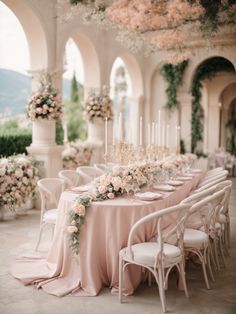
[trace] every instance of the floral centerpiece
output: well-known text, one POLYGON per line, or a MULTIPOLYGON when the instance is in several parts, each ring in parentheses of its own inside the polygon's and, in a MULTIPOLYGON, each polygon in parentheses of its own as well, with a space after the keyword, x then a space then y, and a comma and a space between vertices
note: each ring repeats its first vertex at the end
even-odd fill
POLYGON ((27 105, 27 115, 32 121, 41 120, 57 120, 61 118, 63 110, 62 109, 62 104, 59 96, 57 90, 53 87, 50 75, 43 73, 41 79, 41 85, 38 91, 32 95, 27 105))
POLYGON ((84 119, 87 121, 95 122, 93 121, 101 120, 105 121, 105 119, 111 120, 113 116, 112 109, 112 102, 107 92, 106 88, 103 88, 103 89, 102 93, 98 95, 97 96, 95 92, 90 92, 89 96, 85 102, 84 109, 84 119))
POLYGON ((16 155, 6 158, 1 158, 0 161, 0 207, 13 210, 15 206, 20 206, 35 196, 37 181, 39 178, 37 165, 38 167, 39 163, 31 157, 23 155, 16 155))
POLYGON ((65 149, 62 154, 63 164, 63 168, 73 170, 77 168, 78 166, 82 166, 89 165, 92 155, 92 147, 88 144, 84 142, 78 141, 74 142, 70 142, 65 149))

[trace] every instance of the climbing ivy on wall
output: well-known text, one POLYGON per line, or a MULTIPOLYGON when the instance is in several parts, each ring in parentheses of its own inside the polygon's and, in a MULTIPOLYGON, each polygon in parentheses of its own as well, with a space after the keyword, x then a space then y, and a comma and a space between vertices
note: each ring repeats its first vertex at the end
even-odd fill
POLYGON ((178 88, 182 83, 183 79, 183 75, 186 68, 188 64, 188 60, 186 60, 176 65, 172 64, 164 64, 161 69, 161 73, 164 78, 168 84, 166 91, 167 97, 166 108, 170 110, 179 106, 179 102, 177 98, 177 94, 178 88))
POLYGON ((193 78, 192 84, 191 91, 193 97, 192 104, 192 135, 191 152, 195 152, 197 145, 197 143, 203 139, 203 116, 204 118, 203 110, 201 104, 202 95, 201 91, 202 87, 202 82, 206 79, 210 79, 215 76, 216 73, 221 71, 234 72, 234 68, 231 63, 227 60, 221 57, 213 57, 200 64, 193 78))

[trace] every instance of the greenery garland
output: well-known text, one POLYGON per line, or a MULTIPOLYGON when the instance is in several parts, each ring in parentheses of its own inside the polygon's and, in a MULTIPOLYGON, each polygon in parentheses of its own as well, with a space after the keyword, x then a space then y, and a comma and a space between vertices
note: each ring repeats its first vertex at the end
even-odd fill
POLYGON ((169 64, 164 64, 161 69, 161 73, 165 80, 167 81, 168 85, 166 89, 167 99, 165 107, 171 111, 173 108, 177 108, 179 106, 179 102, 177 98, 177 93, 178 87, 182 84, 184 72, 188 64, 188 60, 184 60, 184 61, 176 65, 168 63, 169 64))
POLYGON ((200 65, 197 70, 194 76, 192 84, 191 91, 193 97, 192 104, 192 132, 191 152, 195 152, 197 145, 197 143, 203 139, 203 116, 204 118, 203 109, 201 103, 202 95, 201 91, 202 87, 202 82, 206 79, 211 79, 216 73, 221 71, 232 72, 234 71, 232 64, 227 60, 221 57, 215 57, 207 60, 200 65))

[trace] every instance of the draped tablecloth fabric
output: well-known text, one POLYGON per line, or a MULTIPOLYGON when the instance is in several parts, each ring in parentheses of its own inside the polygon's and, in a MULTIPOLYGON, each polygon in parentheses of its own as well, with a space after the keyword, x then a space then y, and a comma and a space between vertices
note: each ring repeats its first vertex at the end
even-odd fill
MULTIPOLYGON (((129 198, 121 197, 111 200, 95 202, 88 208, 85 219, 85 222, 81 229, 79 240, 79 258, 74 257, 68 242, 68 236, 66 232, 67 217, 67 213, 70 209, 77 195, 70 192, 64 192, 61 196, 59 203, 59 213, 56 225, 52 244, 47 256, 21 256, 12 264, 12 272, 13 276, 21 280, 25 285, 30 284, 34 284, 48 293, 58 296, 63 296, 68 294, 84 296, 96 296, 103 287, 110 287, 115 292, 118 287, 118 258, 120 249, 127 246, 127 241, 130 229, 134 223, 146 215, 154 211, 178 204, 182 200, 197 186, 203 175, 202 173, 194 176, 191 181, 187 181, 173 192, 164 193, 163 199, 148 202, 129 198)), ((126 268, 124 287, 125 285, 125 294, 132 294, 134 290, 139 284, 142 278, 142 274, 141 267, 133 265, 126 268)), ((147 241, 154 237, 156 233, 156 224, 152 222, 140 229, 137 237, 136 242, 147 241)))

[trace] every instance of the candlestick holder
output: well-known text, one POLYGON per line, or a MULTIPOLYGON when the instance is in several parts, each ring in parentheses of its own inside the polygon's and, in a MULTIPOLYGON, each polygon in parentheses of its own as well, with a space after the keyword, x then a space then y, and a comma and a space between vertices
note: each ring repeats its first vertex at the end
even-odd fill
POLYGON ((133 145, 125 142, 124 141, 120 141, 112 146, 112 159, 113 163, 114 161, 122 165, 126 165, 133 162, 134 160, 134 156, 133 145))

